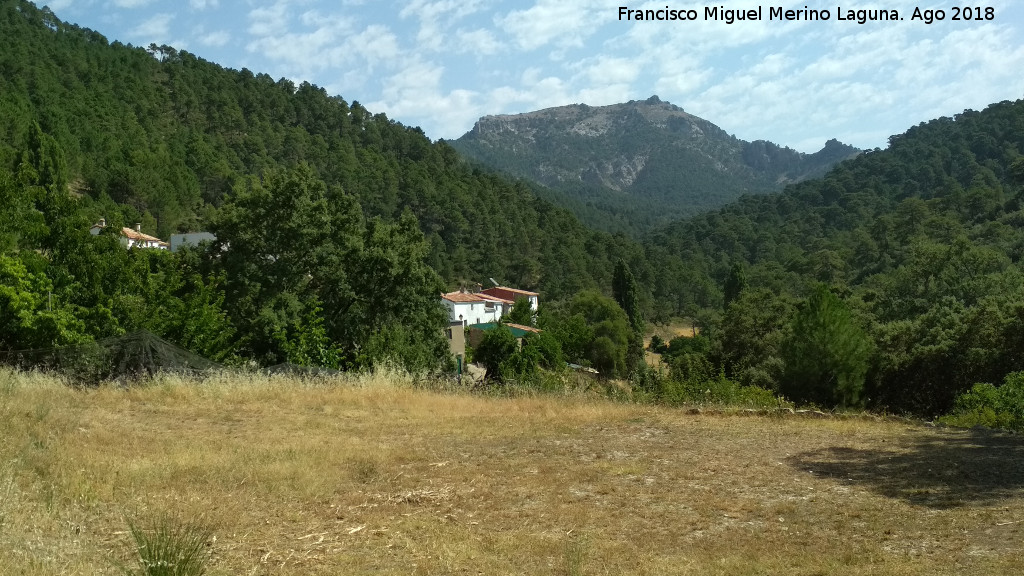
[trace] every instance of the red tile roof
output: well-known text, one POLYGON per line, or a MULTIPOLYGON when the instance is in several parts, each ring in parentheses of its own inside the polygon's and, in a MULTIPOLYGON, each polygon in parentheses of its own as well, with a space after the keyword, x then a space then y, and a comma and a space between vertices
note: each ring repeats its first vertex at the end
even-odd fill
POLYGON ((497 297, 513 300, 520 297, 538 297, 539 293, 501 286, 483 289, 482 293, 497 297))
POLYGON ((465 303, 482 302, 486 300, 476 294, 457 291, 444 294, 442 294, 442 298, 456 303, 465 303))
POLYGON ((484 301, 496 302, 506 304, 513 304, 515 303, 511 300, 495 296, 482 293, 474 294, 484 301))
POLYGON ((164 243, 163 241, 156 237, 148 235, 127 227, 123 227, 121 232, 123 236, 132 240, 164 243))
MULTIPOLYGON (((476 293, 471 293, 458 291, 442 294, 442 298, 446 299, 452 302, 461 303, 484 302, 493 302, 505 304, 514 304, 513 300, 503 296, 508 295, 490 293, 486 290, 476 293)), ((518 294, 537 296, 535 293, 512 289, 501 288, 500 290, 506 290, 518 294)), ((499 289, 491 289, 496 291, 499 289)))

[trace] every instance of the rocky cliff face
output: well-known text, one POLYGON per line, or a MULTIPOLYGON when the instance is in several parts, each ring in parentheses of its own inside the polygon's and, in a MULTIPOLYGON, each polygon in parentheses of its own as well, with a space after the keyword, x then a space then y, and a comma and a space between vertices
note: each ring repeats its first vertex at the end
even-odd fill
POLYGON ((655 96, 645 100, 599 107, 576 104, 514 115, 484 116, 469 132, 451 144, 465 155, 488 166, 550 187, 553 200, 567 195, 566 205, 582 202, 611 210, 617 206, 638 216, 641 221, 627 224, 632 229, 717 207, 745 193, 763 193, 777 190, 786 184, 822 174, 835 163, 860 152, 833 139, 817 154, 804 154, 766 141, 746 142, 731 136, 717 126, 655 96))

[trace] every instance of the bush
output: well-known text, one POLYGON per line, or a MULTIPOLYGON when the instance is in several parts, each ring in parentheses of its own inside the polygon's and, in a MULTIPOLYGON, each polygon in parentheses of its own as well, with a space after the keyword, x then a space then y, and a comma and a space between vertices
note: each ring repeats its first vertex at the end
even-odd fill
POLYGON ((668 346, 660 336, 655 333, 651 338, 648 348, 651 351, 658 354, 665 354, 668 350, 668 346))
POLYGON ((790 405, 767 389, 755 386, 745 386, 734 380, 728 378, 720 371, 712 376, 710 363, 701 355, 686 354, 681 360, 686 360, 682 369, 673 366, 673 377, 659 380, 658 401, 669 404, 695 403, 700 404, 712 404, 748 408, 776 408, 790 405))
POLYGON ((970 391, 961 395, 956 399, 952 413, 941 418, 940 421, 950 425, 966 427, 981 425, 986 427, 1020 431, 1024 431, 1024 372, 1015 372, 1006 376, 1002 385, 997 387, 987 383, 975 384, 970 391))
POLYGON ((552 333, 546 331, 536 334, 527 334, 524 338, 523 345, 524 349, 528 349, 535 350, 539 359, 540 366, 548 370, 562 370, 565 366, 565 361, 561 346, 559 342, 552 333))
POLYGON ((518 344, 512 332, 505 325, 499 325, 494 329, 487 332, 474 352, 474 360, 486 367, 486 379, 502 380, 504 375, 501 369, 501 365, 509 360, 518 350, 518 344))
POLYGON ((706 354, 710 349, 710 341, 705 337, 700 335, 690 337, 684 336, 678 336, 672 339, 665 347, 665 353, 672 357, 676 357, 688 354, 706 354))
POLYGON ((200 524, 193 522, 181 522, 165 516, 144 527, 135 522, 129 522, 129 527, 135 546, 139 566, 137 570, 125 569, 125 574, 132 576, 199 576, 205 573, 208 558, 207 545, 211 536, 211 531, 200 524))

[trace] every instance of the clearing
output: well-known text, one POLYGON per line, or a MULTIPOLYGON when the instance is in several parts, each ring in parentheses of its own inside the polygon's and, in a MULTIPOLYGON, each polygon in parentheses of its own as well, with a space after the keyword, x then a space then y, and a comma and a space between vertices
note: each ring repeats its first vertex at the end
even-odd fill
POLYGON ((293 380, 222 376, 199 385, 166 381, 142 388, 73 390, 44 377, 0 374, 0 574, 117 574, 116 562, 131 562, 127 521, 171 516, 211 527, 209 574, 722 574, 1015 574, 1024 562, 1024 439, 1016 435, 936 428, 895 420, 693 413, 689 410, 627 404, 579 395, 504 398, 417 390, 397 378, 379 377, 330 386, 305 386, 293 380))

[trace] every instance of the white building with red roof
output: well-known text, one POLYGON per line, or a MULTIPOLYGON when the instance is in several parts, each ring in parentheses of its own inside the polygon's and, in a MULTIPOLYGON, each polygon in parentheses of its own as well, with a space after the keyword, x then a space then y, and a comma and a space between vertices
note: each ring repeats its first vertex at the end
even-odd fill
MULTIPOLYGON (((137 223, 135 229, 123 227, 120 234, 122 243, 129 249, 134 247, 143 248, 150 248, 168 250, 170 245, 156 237, 141 232, 141 225, 137 223)), ((90 227, 90 234, 97 235, 106 227, 106 223, 105 219, 101 219, 98 223, 90 227)))
POLYGON ((481 295, 491 296, 514 302, 525 297, 530 303, 531 308, 535 314, 539 306, 539 293, 501 286, 488 288, 480 291, 481 295))
POLYGON ((449 318, 452 323, 460 322, 465 326, 499 321, 502 316, 510 311, 514 302, 501 298, 479 293, 473 293, 461 291, 442 294, 442 302, 446 307, 449 313, 449 318))
POLYGON ((504 287, 496 287, 476 292, 468 292, 463 290, 442 294, 442 301, 449 313, 449 318, 452 323, 459 322, 466 326, 496 322, 504 315, 509 313, 517 299, 526 298, 530 301, 532 309, 536 312, 539 301, 539 294, 532 292, 504 287))

